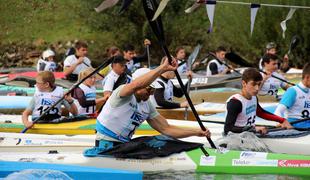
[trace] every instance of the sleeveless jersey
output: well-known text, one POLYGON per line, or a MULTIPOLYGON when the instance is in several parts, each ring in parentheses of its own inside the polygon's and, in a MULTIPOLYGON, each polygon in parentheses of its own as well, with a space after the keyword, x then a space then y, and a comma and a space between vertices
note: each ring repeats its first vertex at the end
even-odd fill
POLYGON ((108 136, 123 142, 128 142, 131 138, 135 131, 145 120, 149 118, 151 112, 150 108, 151 104, 149 101, 144 101, 138 102, 133 94, 131 97, 130 101, 114 108, 111 104, 112 98, 116 98, 115 91, 108 100, 104 106, 101 112, 97 118, 97 131, 102 134, 108 135, 108 136))
MULTIPOLYGON (((171 80, 169 80, 166 82, 163 80, 159 78, 156 81, 161 85, 163 85, 164 91, 164 99, 168 101, 173 101, 173 85, 171 80)), ((150 97, 151 101, 152 102, 154 106, 158 106, 158 105, 154 96, 155 95, 151 95, 150 97)))
POLYGON ((135 68, 134 65, 134 61, 132 60, 128 61, 127 61, 126 65, 128 70, 132 73, 133 72, 135 68))
MULTIPOLYGON (((183 64, 177 68, 177 70, 179 74, 185 74, 188 69, 187 64, 188 63, 185 63, 183 64)), ((178 64, 179 64, 183 61, 178 60, 178 64)))
POLYGON ((228 102, 233 98, 234 98, 240 101, 242 105, 242 109, 241 113, 238 114, 235 124, 235 126, 239 127, 250 126, 255 126, 255 122, 257 106, 257 99, 254 95, 251 99, 251 100, 246 99, 246 98, 239 94, 234 94, 236 95, 232 95, 227 101, 228 102))
MULTIPOLYGON (((81 88, 84 93, 86 100, 87 101, 96 100, 96 88, 94 86, 90 87, 84 84, 80 84, 79 87, 80 88, 81 88)), ((78 111, 78 114, 91 114, 95 113, 96 109, 96 105, 86 107, 82 107, 79 103, 77 99, 74 99, 74 102, 77 107, 78 111)))
MULTIPOLYGON (((62 98, 64 94, 63 92, 63 88, 58 86, 51 92, 40 92, 37 88, 34 95, 35 103, 35 107, 32 114, 34 118, 35 117, 38 117, 48 108, 54 104, 60 99, 62 98)), ((50 110, 48 114, 53 114, 61 116, 61 103, 60 103, 54 107, 54 108, 50 110)))
POLYGON ((37 71, 40 71, 40 69, 41 65, 42 66, 41 64, 45 64, 44 69, 42 70, 41 71, 47 71, 55 72, 56 70, 56 63, 52 61, 46 61, 42 59, 39 59, 37 66, 37 71))
MULTIPOLYGON (((273 97, 278 98, 278 89, 283 88, 286 86, 286 83, 283 82, 273 77, 269 77, 264 83, 261 88, 259 92, 259 95, 266 95, 275 96, 273 97)), ((285 79, 282 75, 276 72, 274 72, 271 74, 282 79, 285 79)), ((263 73, 262 74, 263 76, 263 73)))
POLYGON ((226 68, 227 67, 223 64, 219 63, 219 61, 215 59, 212 60, 208 63, 206 76, 212 76, 212 73, 210 69, 210 65, 211 63, 215 63, 217 65, 217 69, 219 74, 223 72, 226 68))

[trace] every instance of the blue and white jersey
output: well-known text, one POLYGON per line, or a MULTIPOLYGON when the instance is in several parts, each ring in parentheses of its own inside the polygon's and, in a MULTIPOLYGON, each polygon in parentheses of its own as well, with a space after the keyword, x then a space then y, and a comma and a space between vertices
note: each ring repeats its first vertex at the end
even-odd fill
MULTIPOLYGON (((159 78, 157 78, 156 81, 161 85, 163 85, 164 91, 164 99, 167 101, 173 101, 173 95, 174 97, 173 90, 173 84, 171 80, 169 80, 166 82, 159 78)), ((150 98, 151 102, 157 107, 158 105, 154 96, 155 95, 151 95, 150 98)))
MULTIPOLYGON (((184 63, 180 66, 177 68, 177 70, 180 75, 183 74, 184 74, 189 70, 187 66, 187 63, 186 62, 184 63)), ((178 60, 178 64, 182 63, 183 61, 178 60)))
MULTIPOLYGON (((278 89, 283 88, 285 88, 287 84, 284 82, 277 79, 273 77, 269 77, 264 83, 261 88, 259 92, 259 95, 266 95, 275 96, 273 97, 278 98, 278 89)), ((272 75, 274 76, 285 80, 285 78, 280 74, 276 72, 273 72, 272 75)), ((260 74, 264 75, 263 73, 260 74)))
POLYGON ((211 73, 210 65, 211 63, 215 63, 217 67, 218 73, 219 74, 223 73, 225 71, 226 67, 224 64, 218 63, 220 62, 216 59, 211 60, 209 63, 208 62, 206 76, 212 76, 212 71, 211 73))
POLYGON ((149 100, 145 101, 138 102, 134 95, 124 97, 120 97, 119 94, 124 85, 122 85, 115 90, 114 90, 111 96, 106 103, 102 109, 101 113, 98 115, 97 119, 96 128, 99 133, 117 140, 124 142, 129 142, 134 133, 136 129, 147 119, 151 119, 159 115, 155 108, 149 100))
MULTIPOLYGON (((57 87, 51 92, 43 92, 39 91, 36 87, 36 90, 34 95, 34 99, 35 103, 32 115, 33 117, 37 117, 41 116, 44 111, 53 105, 60 99, 64 96, 63 89, 62 87, 57 87)), ((61 103, 58 103, 54 108, 50 110, 48 114, 53 114, 61 116, 61 103)))
POLYGON ((240 101, 242 105, 242 111, 238 115, 234 126, 240 127, 251 126, 255 126, 255 122, 257 106, 257 98, 256 96, 252 96, 251 100, 249 100, 244 97, 240 94, 234 94, 236 95, 232 95, 227 101, 228 102, 233 98, 234 98, 240 101))
POLYGON ((126 65, 128 70, 129 70, 132 74, 135 69, 134 62, 133 60, 132 60, 128 60, 130 61, 127 61, 126 65))
POLYGON ((56 63, 53 61, 46 61, 42 59, 39 59, 37 65, 37 69, 38 73, 40 71, 48 71, 55 72, 57 67, 56 63), (41 67, 44 67, 44 69, 41 69, 41 67))
MULTIPOLYGON (((284 117, 288 119, 288 121, 293 121, 299 119, 310 118, 310 89, 306 87, 300 82, 298 85, 289 88, 285 93, 279 103, 287 107, 287 111, 284 117)), ((309 128, 310 126, 310 121, 304 121, 293 126, 297 127, 304 128, 309 128)))
MULTIPOLYGON (((79 87, 84 93, 86 100, 87 101, 96 100, 96 90, 95 86, 89 87, 83 83, 79 85, 79 87)), ((78 114, 92 114, 96 112, 96 105, 86 107, 82 107, 76 98, 75 100, 74 98, 74 102, 77 107, 78 111, 78 114)))

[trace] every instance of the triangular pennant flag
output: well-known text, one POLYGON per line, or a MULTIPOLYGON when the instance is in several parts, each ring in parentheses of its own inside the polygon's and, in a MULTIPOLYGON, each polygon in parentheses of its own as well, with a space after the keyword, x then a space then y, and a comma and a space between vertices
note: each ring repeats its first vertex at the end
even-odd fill
POLYGON ((251 4, 251 36, 254 28, 255 20, 257 13, 258 9, 260 8, 260 4, 251 4))
POLYGON ((208 31, 208 32, 212 32, 213 26, 213 22, 215 9, 216 1, 206 1, 206 7, 207 13, 210 23, 210 27, 208 31))
POLYGON ((280 24, 281 27, 283 32, 282 34, 283 40, 285 37, 285 32, 287 28, 286 23, 286 21, 290 20, 295 12, 296 10, 296 8, 291 8, 285 20, 283 20, 280 24))

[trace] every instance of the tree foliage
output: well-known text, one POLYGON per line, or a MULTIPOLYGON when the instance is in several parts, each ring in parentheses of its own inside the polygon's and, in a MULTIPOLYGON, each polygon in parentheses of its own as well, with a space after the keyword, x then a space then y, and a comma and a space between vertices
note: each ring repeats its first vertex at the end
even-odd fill
MULTIPOLYGON (((115 45, 121 48, 124 44, 129 43, 134 45, 140 53, 143 46, 143 39, 147 38, 151 39, 152 43, 151 51, 153 64, 158 63, 163 54, 149 26, 144 14, 141 1, 134 0, 128 10, 119 15, 120 3, 116 6, 101 13, 96 13, 93 8, 98 6, 102 0, 68 0, 64 1, 50 0, 11 0, 10 3, 3 1, 0 2, 0 16, 3 18, 0 24, 3 29, 0 33, 0 37, 3 44, 19 41, 31 42, 41 38, 50 43, 61 41, 76 39, 82 39, 93 42, 90 46, 90 58, 95 59, 104 56, 106 48, 110 46, 115 45)), ((177 46, 185 46, 189 53, 197 43, 203 44, 203 49, 199 56, 201 59, 206 52, 214 50, 218 46, 222 45, 238 53, 249 61, 256 62, 263 53, 266 43, 272 41, 277 43, 279 48, 279 55, 284 55, 288 50, 291 39, 294 35, 299 35, 303 41, 291 54, 292 63, 298 67, 309 61, 310 29, 310 10, 298 9, 291 20, 287 22, 288 29, 286 33, 286 38, 282 39, 282 31, 280 27, 280 22, 284 20, 289 10, 288 8, 268 7, 261 7, 257 15, 253 35, 250 35, 250 9, 248 6, 240 5, 217 3, 215 11, 214 26, 212 33, 207 33, 210 25, 204 5, 191 14, 185 14, 184 10, 191 5, 194 1, 184 0, 171 0, 162 14, 162 17, 167 43, 173 55, 177 46)), ((295 5, 299 5, 310 6, 310 1, 304 0, 297 1, 293 0, 253 0, 252 2, 261 3, 295 5)), ((249 0, 242 0, 245 2, 250 2, 249 0)))

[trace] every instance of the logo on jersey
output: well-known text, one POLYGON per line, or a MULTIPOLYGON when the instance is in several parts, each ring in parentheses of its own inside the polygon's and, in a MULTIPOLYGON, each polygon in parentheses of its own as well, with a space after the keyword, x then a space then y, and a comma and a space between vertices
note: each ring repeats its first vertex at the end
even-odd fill
POLYGON ((277 89, 276 85, 272 84, 270 84, 270 89, 277 89))
POLYGON ((41 105, 53 105, 54 103, 54 101, 49 99, 42 99, 41 101, 41 105))
POLYGON ((137 113, 139 112, 134 112, 130 118, 135 121, 141 123, 145 120, 144 119, 142 115, 143 114, 137 113))
POLYGON ((305 101, 304 108, 310 108, 310 101, 305 101))
POLYGON ((250 114, 251 113, 256 111, 256 104, 252 105, 246 108, 246 115, 250 114))

